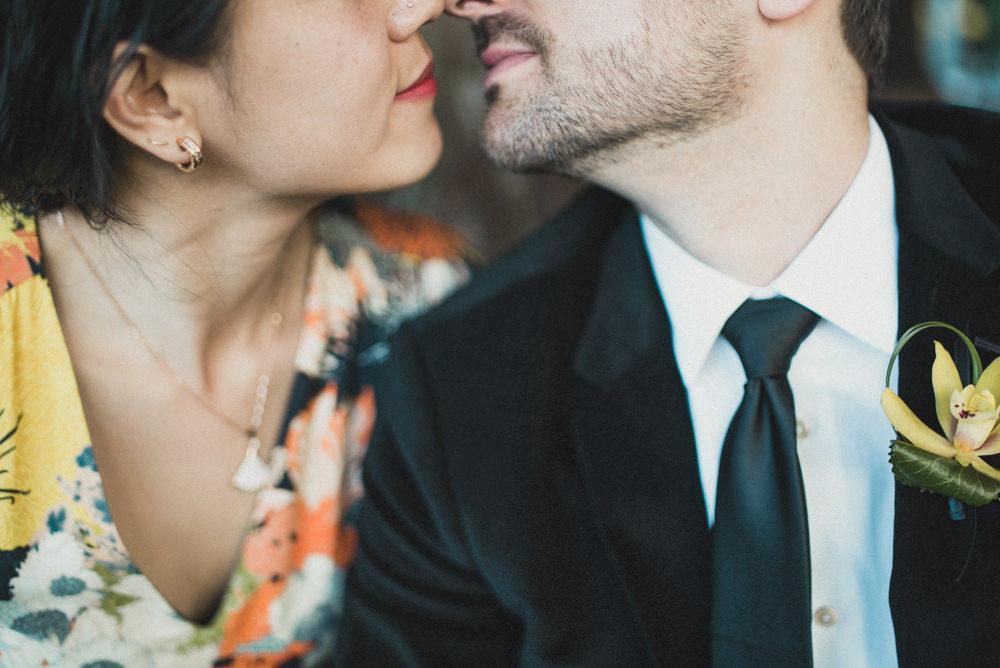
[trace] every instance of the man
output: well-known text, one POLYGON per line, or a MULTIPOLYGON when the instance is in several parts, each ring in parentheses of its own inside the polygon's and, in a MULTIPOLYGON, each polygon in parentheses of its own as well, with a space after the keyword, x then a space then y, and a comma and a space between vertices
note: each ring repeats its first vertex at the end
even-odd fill
MULTIPOLYGON (((402 331, 394 343, 366 474, 368 497, 360 512, 361 551, 349 581, 339 648, 344 665, 890 665, 995 664, 1000 653, 1000 506, 975 511, 894 482, 886 454, 892 434, 877 400, 897 333, 922 321, 943 320, 987 341, 1000 336, 1000 159, 998 118, 984 112, 923 105, 869 107, 869 88, 886 51, 888 0, 450 0, 450 11, 473 22, 488 74, 484 146, 496 162, 518 171, 547 170, 585 177, 598 186, 446 306, 402 331)), ((899 393, 928 424, 934 424, 931 338, 921 336, 901 356, 899 393)))

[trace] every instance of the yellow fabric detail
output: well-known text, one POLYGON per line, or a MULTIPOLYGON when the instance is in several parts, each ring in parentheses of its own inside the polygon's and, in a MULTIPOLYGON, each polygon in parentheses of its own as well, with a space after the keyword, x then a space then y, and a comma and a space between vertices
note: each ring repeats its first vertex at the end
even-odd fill
MULTIPOLYGON (((14 219, 14 213, 9 207, 0 203, 0 248, 5 250, 7 246, 12 245, 19 249, 24 250, 24 246, 20 237, 15 234, 14 219)), ((30 232, 34 233, 35 229, 35 221, 29 217, 24 217, 25 229, 30 232)))
POLYGON ((1 461, 0 488, 24 490, 29 494, 15 496, 15 503, 0 501, 0 551, 32 544, 45 527, 48 512, 57 505, 70 505, 60 481, 74 481, 76 466, 75 457, 90 442, 75 377, 47 282, 42 276, 34 276, 0 296, 0 406, 4 411, 0 421, 0 437, 18 425, 16 433, 0 449, 0 454, 13 448, 1 461))

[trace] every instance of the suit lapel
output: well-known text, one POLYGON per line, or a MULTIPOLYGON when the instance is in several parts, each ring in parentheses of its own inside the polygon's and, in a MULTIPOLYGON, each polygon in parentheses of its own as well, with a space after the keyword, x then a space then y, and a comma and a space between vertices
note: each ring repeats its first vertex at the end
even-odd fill
MULTIPOLYGON (((880 116, 879 120, 889 142, 895 176, 899 233, 899 333, 923 321, 944 321, 972 335, 1000 340, 1000 286, 996 271, 1000 262, 1000 232, 967 194, 936 143, 925 135, 892 124, 880 116)), ((901 664, 924 663, 930 665, 969 656, 986 619, 996 621, 995 605, 983 607, 1000 596, 1000 580, 992 567, 1000 550, 1000 517, 995 506, 969 511, 965 521, 952 520, 946 498, 896 484, 893 574, 890 598, 901 664)), ((899 360, 899 394, 926 424, 937 427, 930 381, 934 337, 950 347, 953 337, 942 331, 933 331, 912 341, 899 360)))
POLYGON ((618 572, 637 618, 661 663, 682 657, 707 660, 709 538, 687 398, 673 355, 670 326, 649 265, 635 212, 630 212, 608 244, 591 314, 572 360, 576 378, 571 423, 581 467, 610 558, 618 572))

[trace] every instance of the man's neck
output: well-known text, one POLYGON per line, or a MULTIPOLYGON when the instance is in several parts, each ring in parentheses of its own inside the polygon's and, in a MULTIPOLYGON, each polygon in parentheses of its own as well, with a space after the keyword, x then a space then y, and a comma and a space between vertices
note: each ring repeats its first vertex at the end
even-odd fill
POLYGON ((765 286, 775 279, 794 259, 825 222, 852 183, 868 150, 869 128, 865 95, 854 86, 852 94, 826 94, 817 86, 802 95, 772 95, 766 100, 750 100, 737 118, 702 135, 669 145, 655 139, 624 149, 590 174, 590 179, 629 198, 683 248, 708 265, 748 284, 765 286))

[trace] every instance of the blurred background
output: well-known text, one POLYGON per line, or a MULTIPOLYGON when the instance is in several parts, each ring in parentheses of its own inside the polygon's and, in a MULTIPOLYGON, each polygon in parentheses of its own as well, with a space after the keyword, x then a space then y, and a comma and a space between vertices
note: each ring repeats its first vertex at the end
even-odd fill
MULTIPOLYGON (((478 145, 478 130, 485 106, 481 84, 482 68, 474 51, 471 32, 465 23, 445 18, 425 30, 435 54, 441 91, 437 107, 445 135, 446 147, 443 161, 429 178, 416 186, 379 196, 382 204, 428 214, 458 229, 484 257, 491 260, 504 252, 566 204, 581 186, 572 180, 553 176, 519 176, 497 170, 488 163, 478 145)), ((892 40, 884 84, 875 96, 887 99, 936 99, 1000 111, 1000 0, 894 0, 892 40)))

